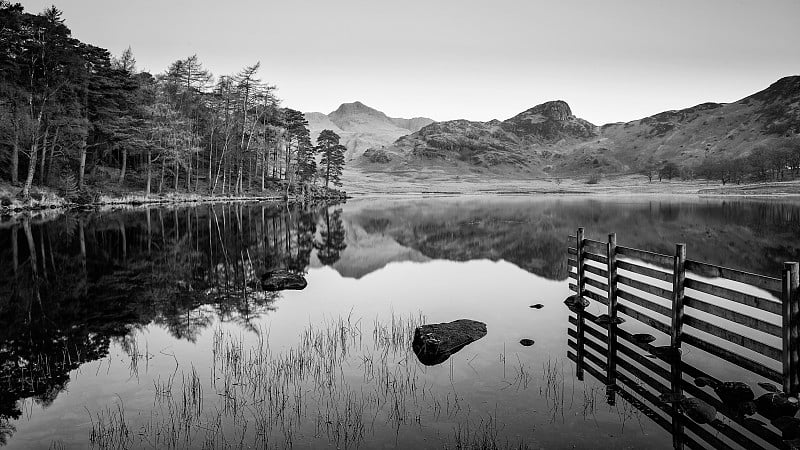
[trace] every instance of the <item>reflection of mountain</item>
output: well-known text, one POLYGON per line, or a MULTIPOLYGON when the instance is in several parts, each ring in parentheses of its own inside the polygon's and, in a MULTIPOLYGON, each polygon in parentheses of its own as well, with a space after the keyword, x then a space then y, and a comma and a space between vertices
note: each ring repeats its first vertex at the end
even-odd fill
POLYGON ((608 232, 617 232, 619 244, 671 254, 677 242, 686 242, 690 258, 778 277, 783 262, 800 258, 800 206, 759 202, 723 202, 712 200, 679 201, 639 199, 635 200, 609 200, 566 198, 537 199, 506 197, 502 198, 456 198, 386 202, 365 200, 346 204, 345 217, 350 227, 368 234, 357 238, 362 241, 373 239, 381 243, 380 250, 356 245, 342 253, 342 261, 334 267, 343 274, 356 271, 346 261, 371 261, 359 268, 381 267, 389 262, 418 257, 463 261, 475 259, 506 260, 528 271, 547 278, 561 280, 567 277, 566 254, 567 238, 579 226, 585 227, 589 237, 605 241, 608 232))

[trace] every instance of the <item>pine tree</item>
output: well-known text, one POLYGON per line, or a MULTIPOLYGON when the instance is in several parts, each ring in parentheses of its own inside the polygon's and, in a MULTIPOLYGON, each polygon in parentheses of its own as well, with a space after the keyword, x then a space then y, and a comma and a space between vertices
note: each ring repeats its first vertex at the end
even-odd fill
POLYGON ((334 131, 325 129, 321 132, 317 140, 317 151, 322 154, 320 162, 320 166, 323 172, 323 176, 325 180, 325 187, 328 188, 330 183, 341 187, 340 179, 345 162, 344 159, 344 153, 347 148, 340 144, 340 138, 334 131))

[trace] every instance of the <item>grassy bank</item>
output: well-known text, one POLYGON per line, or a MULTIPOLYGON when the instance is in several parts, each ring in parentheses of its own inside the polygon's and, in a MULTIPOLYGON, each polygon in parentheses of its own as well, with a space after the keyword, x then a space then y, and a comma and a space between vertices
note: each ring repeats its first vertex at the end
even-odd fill
POLYGON ((16 213, 78 207, 94 207, 124 205, 165 204, 240 201, 287 201, 322 200, 326 199, 337 200, 346 198, 346 192, 312 185, 295 187, 287 193, 286 188, 276 183, 263 190, 252 190, 237 194, 219 194, 211 195, 202 190, 198 192, 181 190, 147 194, 141 190, 122 188, 118 186, 90 187, 81 192, 69 195, 48 187, 32 187, 30 197, 26 202, 19 197, 20 187, 7 183, 0 183, 0 214, 6 215, 16 213))

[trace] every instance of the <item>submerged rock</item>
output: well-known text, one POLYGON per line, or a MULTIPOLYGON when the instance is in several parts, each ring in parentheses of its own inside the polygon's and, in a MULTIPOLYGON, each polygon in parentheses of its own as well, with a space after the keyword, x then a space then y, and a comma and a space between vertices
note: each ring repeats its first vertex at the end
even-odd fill
POLYGON ((717 410, 712 406, 700 399, 696 398, 686 398, 680 401, 681 407, 689 418, 698 423, 703 424, 711 422, 716 419, 717 410))
POLYGON ((477 321, 466 319, 461 319, 454 322, 423 325, 415 329, 412 347, 420 362, 426 365, 436 365, 445 361, 453 354, 459 351, 467 345, 485 336, 487 332, 486 324, 477 321))
POLYGON ((782 392, 770 392, 758 397, 755 402, 758 413, 770 420, 773 420, 783 416, 794 416, 796 412, 800 409, 797 402, 792 400, 788 395, 782 392))
POLYGON ((302 290, 307 286, 307 282, 303 276, 283 269, 270 272, 268 272, 262 276, 261 285, 264 290, 272 292, 286 290, 302 290))
POLYGON ((635 334, 632 336, 634 341, 639 344, 646 344, 654 342, 656 340, 655 336, 648 334, 642 333, 638 333, 640 334, 635 334))
POLYGON ((520 344, 524 346, 531 346, 535 344, 534 340, 525 338, 527 339, 522 339, 520 340, 520 344))
POLYGON ((595 322, 596 324, 601 325, 607 325, 612 323, 616 324, 620 324, 625 322, 625 318, 617 317, 612 320, 612 318, 607 314, 603 314, 599 316, 598 316, 595 322))
POLYGON ((723 403, 727 406, 737 406, 743 403, 752 401, 755 397, 754 393, 748 385, 742 382, 736 381, 731 381, 727 382, 723 382, 713 387, 714 391, 723 403))
POLYGON ((572 295, 567 298, 564 302, 570 309, 581 309, 589 306, 590 302, 585 298, 580 298, 576 295, 572 295))

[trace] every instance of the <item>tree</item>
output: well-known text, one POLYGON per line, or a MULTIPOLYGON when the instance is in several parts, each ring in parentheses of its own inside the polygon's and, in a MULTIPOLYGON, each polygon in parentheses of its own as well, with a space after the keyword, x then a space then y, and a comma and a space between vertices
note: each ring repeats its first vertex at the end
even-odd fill
POLYGON ((320 162, 320 166, 323 171, 323 175, 325 180, 325 187, 328 188, 330 182, 338 186, 342 185, 340 179, 344 163, 344 152, 347 148, 339 143, 340 138, 334 131, 325 129, 321 132, 317 140, 317 151, 322 154, 320 162))
POLYGON ((674 162, 668 162, 663 165, 659 171, 659 182, 662 178, 666 178, 669 180, 679 175, 680 171, 678 167, 674 162))
POLYGON ((340 252, 348 246, 345 243, 346 233, 341 219, 342 209, 336 209, 331 216, 327 207, 325 209, 325 229, 320 232, 321 240, 314 243, 314 246, 317 250, 317 256, 321 263, 325 265, 331 265, 338 261, 340 257, 340 252))

